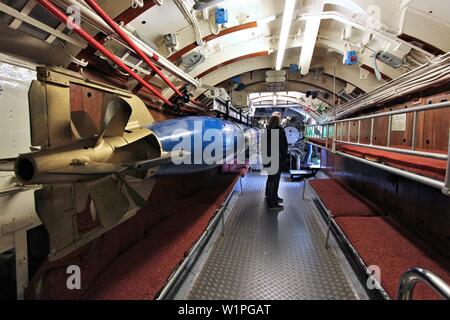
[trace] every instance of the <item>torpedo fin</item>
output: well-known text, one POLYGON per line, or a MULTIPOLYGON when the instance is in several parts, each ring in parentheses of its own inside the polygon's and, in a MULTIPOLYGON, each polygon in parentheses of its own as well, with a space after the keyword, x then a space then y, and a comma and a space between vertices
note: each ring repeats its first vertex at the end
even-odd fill
POLYGON ((96 215, 101 225, 106 228, 112 227, 118 223, 128 211, 130 205, 127 198, 120 189, 119 182, 110 176, 91 182, 87 184, 88 189, 96 210, 96 215))
POLYGON ((129 195, 133 201, 137 206, 141 208, 145 207, 146 203, 145 199, 141 197, 141 195, 132 187, 129 184, 123 176, 119 174, 116 174, 117 178, 121 181, 126 188, 129 195))
POLYGON ((79 137, 80 138, 87 138, 92 137, 98 134, 98 130, 95 126, 89 114, 83 111, 73 111, 75 112, 71 112, 71 117, 72 123, 76 132, 76 133, 79 137))
POLYGON ((99 140, 100 141, 104 138, 118 137, 122 137, 124 135, 125 129, 128 123, 132 113, 132 109, 128 103, 117 95, 112 95, 114 96, 109 96, 109 100, 107 106, 104 118, 104 122, 103 129, 100 135, 99 140))

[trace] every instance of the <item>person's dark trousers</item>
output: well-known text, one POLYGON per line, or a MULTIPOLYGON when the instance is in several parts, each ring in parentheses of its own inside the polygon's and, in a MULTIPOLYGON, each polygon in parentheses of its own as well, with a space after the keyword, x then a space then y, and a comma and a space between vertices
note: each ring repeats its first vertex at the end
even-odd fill
POLYGON ((270 207, 274 207, 278 205, 278 192, 281 176, 281 170, 279 170, 276 174, 272 175, 269 175, 268 178, 266 186, 267 198, 269 206, 270 207))

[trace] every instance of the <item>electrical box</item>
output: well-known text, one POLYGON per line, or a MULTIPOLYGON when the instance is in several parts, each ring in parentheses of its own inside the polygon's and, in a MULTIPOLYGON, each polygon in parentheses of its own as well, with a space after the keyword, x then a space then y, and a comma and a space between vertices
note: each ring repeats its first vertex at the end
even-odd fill
POLYGON ((167 48, 174 48, 174 49, 178 47, 178 40, 176 35, 174 34, 168 34, 164 35, 164 41, 167 48))
POLYGON ((240 108, 245 108, 249 106, 249 99, 248 94, 246 91, 242 91, 236 92, 235 90, 232 94, 232 102, 235 107, 240 108))
POLYGON ((228 13, 227 9, 222 8, 218 8, 215 10, 216 24, 219 25, 220 25, 228 23, 228 13))
POLYGON ((354 51, 348 51, 346 54, 345 60, 345 64, 350 65, 354 65, 358 63, 358 59, 356 51, 352 50, 354 51))
POLYGON ((290 68, 289 69, 292 74, 297 74, 299 71, 299 66, 296 64, 290 64, 290 68))
POLYGON ((236 84, 240 84, 241 82, 241 77, 239 76, 237 76, 233 78, 232 81, 232 82, 236 84))

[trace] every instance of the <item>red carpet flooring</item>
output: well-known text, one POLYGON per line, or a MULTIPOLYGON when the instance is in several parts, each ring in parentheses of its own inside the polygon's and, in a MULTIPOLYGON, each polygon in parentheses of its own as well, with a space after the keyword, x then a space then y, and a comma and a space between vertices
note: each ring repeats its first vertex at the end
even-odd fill
POLYGON ((149 199, 147 207, 130 219, 79 250, 79 251, 56 262, 44 262, 26 290, 26 299, 153 299, 164 285, 170 275, 182 260, 185 254, 200 237, 211 219, 232 190, 239 176, 238 174, 225 174, 213 175, 205 180, 203 174, 183 177, 163 179, 159 181, 149 199), (66 270, 68 265, 78 265, 81 269, 81 290, 68 290, 66 286, 67 275, 66 270), (191 190, 185 195, 187 189, 191 190))
MULTIPOLYGON (((445 282, 450 283, 450 262, 441 260, 442 258, 413 235, 398 224, 392 218, 375 216, 374 211, 358 197, 350 192, 333 179, 313 180, 308 182, 325 205, 334 214, 337 225, 338 224, 367 266, 375 265, 381 268, 381 285, 392 298, 396 298, 401 276, 408 270, 415 267, 425 268, 440 276, 445 282)), ((416 290, 414 298, 427 300, 440 298, 433 291, 421 283, 416 290)))
POLYGON ((183 257, 193 244, 201 235, 220 206, 225 200, 231 191, 237 178, 236 176, 222 175, 222 183, 217 183, 208 187, 208 192, 204 192, 188 210, 170 218, 162 223, 137 244, 115 259, 96 281, 88 296, 89 299, 154 299, 178 264, 182 261, 183 257))
MULTIPOLYGON (((450 283, 450 267, 447 262, 443 261, 439 264, 440 257, 421 244, 419 240, 388 218, 382 217, 342 217, 335 220, 364 261, 368 266, 373 265, 379 266, 381 270, 381 285, 388 293, 392 298, 396 298, 399 284, 402 275, 411 268, 416 267, 421 267, 429 270, 441 277, 445 282, 450 283)), ((427 300, 440 298, 433 291, 422 284, 418 284, 413 299, 423 299, 427 300)))
POLYGON ((320 180, 310 180, 309 183, 316 192, 324 204, 331 212, 335 217, 354 216, 374 216, 376 213, 374 209, 356 195, 351 192, 333 179, 328 179, 320 180))

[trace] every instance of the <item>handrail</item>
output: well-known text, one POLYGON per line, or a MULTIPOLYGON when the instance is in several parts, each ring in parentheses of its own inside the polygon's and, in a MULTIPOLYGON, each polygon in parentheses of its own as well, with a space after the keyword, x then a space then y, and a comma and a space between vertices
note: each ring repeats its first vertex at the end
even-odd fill
POLYGON ((414 107, 412 108, 397 110, 381 113, 374 114, 370 115, 347 119, 340 120, 328 122, 323 125, 328 125, 338 123, 350 122, 364 120, 371 119, 388 116, 389 116, 412 113, 416 112, 425 111, 450 107, 450 102, 442 102, 440 103, 432 104, 414 107))
POLYGON ((446 283, 440 278, 438 276, 427 270, 422 268, 413 268, 405 273, 402 277, 400 283, 398 291, 398 300, 413 300, 413 295, 415 287, 419 282, 423 282, 431 288, 435 292, 445 299, 450 301, 450 286, 446 283))
POLYGON ((434 104, 420 106, 412 108, 392 111, 353 118, 343 120, 333 121, 322 124, 310 125, 305 127, 305 134, 306 138, 319 138, 328 140, 329 138, 333 139, 333 146, 337 143, 345 144, 368 147, 368 148, 377 149, 425 157, 443 160, 448 160, 450 155, 420 151, 416 151, 416 146, 417 134, 416 136, 418 117, 418 112, 438 109, 450 107, 450 102, 443 102, 434 104), (414 112, 412 140, 411 150, 407 149, 394 148, 390 146, 391 144, 390 138, 392 133, 392 116, 397 115, 408 114, 414 112), (388 133, 388 139, 387 146, 378 146, 373 144, 374 128, 374 119, 389 116, 388 133), (366 144, 360 143, 361 131, 361 120, 372 120, 371 125, 370 142, 366 144), (358 142, 356 143, 350 141, 350 133, 351 135, 350 125, 348 125, 347 134, 347 141, 344 140, 343 133, 343 126, 345 122, 349 124, 358 121, 358 142), (326 128, 326 130, 321 130, 319 137, 315 133, 315 128, 317 127, 326 128), (313 128, 313 137, 308 137, 308 128, 313 128), (338 140, 338 124, 340 124, 341 137, 338 140), (335 127, 330 138, 330 126, 335 127), (324 137, 324 132, 327 137, 324 137))
POLYGON ((422 151, 418 151, 416 147, 417 141, 417 136, 418 112, 450 107, 450 102, 443 102, 434 104, 420 106, 412 108, 393 111, 337 121, 321 124, 309 125, 305 127, 305 136, 308 144, 329 150, 339 155, 347 157, 410 179, 439 189, 447 196, 450 196, 450 133, 449 136, 449 148, 447 154, 422 151), (342 152, 337 151, 337 144, 345 144, 411 155, 447 161, 447 165, 446 176, 444 182, 429 178, 403 170, 393 168, 389 166, 346 154, 342 152), (391 147, 392 123, 393 115, 408 114, 414 113, 413 124, 412 141, 410 149, 391 147), (375 118, 389 116, 389 121, 387 130, 388 136, 386 146, 382 146, 374 145, 374 136, 375 118), (371 119, 370 134, 370 143, 361 143, 361 121, 371 119), (357 131, 357 142, 352 142, 350 124, 356 121, 358 122, 357 131), (319 139, 325 141, 325 146, 319 146, 308 139, 319 139), (347 130, 347 136, 343 137, 344 124, 346 124, 347 130), (315 132, 318 127, 318 133, 315 132))

